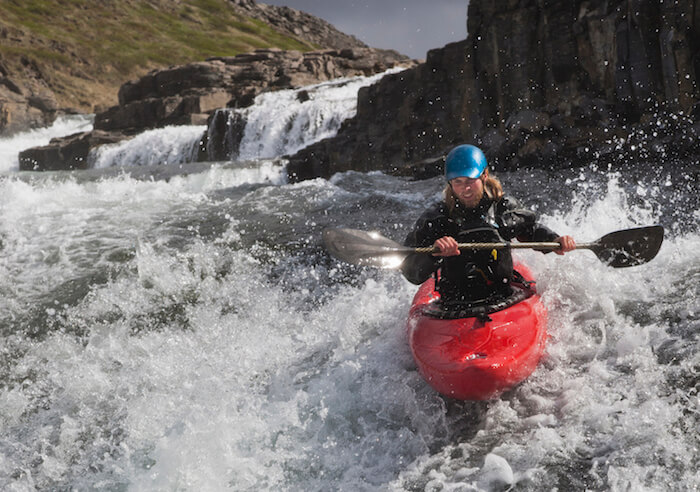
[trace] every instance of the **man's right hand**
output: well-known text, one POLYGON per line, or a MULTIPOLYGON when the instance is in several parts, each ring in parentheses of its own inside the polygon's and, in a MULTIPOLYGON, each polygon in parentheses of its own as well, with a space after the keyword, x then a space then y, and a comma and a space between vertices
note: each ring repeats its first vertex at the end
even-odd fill
POLYGON ((451 256, 461 255, 457 242, 454 238, 449 236, 445 236, 435 241, 433 247, 440 251, 431 254, 434 256, 446 257, 451 256))

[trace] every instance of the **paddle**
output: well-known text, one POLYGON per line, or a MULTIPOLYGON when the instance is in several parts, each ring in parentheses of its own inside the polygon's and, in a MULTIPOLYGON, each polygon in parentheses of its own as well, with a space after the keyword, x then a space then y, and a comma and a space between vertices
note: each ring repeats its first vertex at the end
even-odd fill
MULTIPOLYGON (((433 254, 436 250, 432 247, 411 248, 403 246, 375 232, 338 228, 323 231, 323 241, 329 253, 336 258, 349 263, 387 268, 398 268, 408 255, 416 253, 433 254)), ((646 263, 655 257, 663 242, 664 230, 661 225, 620 230, 610 233, 593 242, 577 244, 575 249, 590 249, 602 261, 612 267, 617 268, 634 266, 646 263)), ((459 244, 459 249, 503 249, 508 248, 519 249, 555 250, 561 248, 558 242, 525 242, 521 243, 495 242, 493 243, 473 243, 459 244)))

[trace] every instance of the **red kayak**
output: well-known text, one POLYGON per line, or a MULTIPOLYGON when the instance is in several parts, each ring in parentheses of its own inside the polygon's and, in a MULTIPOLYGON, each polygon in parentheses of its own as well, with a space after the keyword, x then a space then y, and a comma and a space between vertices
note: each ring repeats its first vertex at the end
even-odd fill
MULTIPOLYGON (((433 388, 444 396, 462 400, 485 400, 492 399, 524 380, 535 370, 545 348, 547 312, 533 285, 525 281, 511 283, 512 294, 497 301, 469 306, 459 313, 447 310, 438 303, 439 295, 434 288, 434 278, 421 285, 414 298, 407 324, 409 344, 420 373, 433 388)), ((517 269, 523 278, 531 278, 530 271, 518 264, 517 269)))

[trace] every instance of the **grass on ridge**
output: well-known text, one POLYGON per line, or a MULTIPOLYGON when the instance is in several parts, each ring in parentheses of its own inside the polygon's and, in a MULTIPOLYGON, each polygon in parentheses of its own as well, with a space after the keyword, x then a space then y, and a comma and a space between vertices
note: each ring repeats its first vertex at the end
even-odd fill
POLYGON ((231 56, 261 48, 272 47, 305 51, 317 48, 276 31, 261 21, 236 15, 229 0, 184 0, 180 2, 169 0, 1 0, 0 5, 0 33, 4 27, 9 34, 0 44, 0 59, 9 69, 11 77, 19 78, 33 64, 39 67, 46 82, 60 98, 59 105, 79 107, 90 111, 86 106, 114 104, 118 87, 126 81, 139 77, 151 69, 201 60, 214 56, 231 56), (86 94, 86 82, 94 84, 95 94, 86 94))

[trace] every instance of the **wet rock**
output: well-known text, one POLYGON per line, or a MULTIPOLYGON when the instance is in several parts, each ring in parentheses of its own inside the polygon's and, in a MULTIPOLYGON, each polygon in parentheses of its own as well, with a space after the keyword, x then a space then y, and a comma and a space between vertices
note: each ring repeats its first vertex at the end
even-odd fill
POLYGON ((47 170, 45 171, 60 170, 86 169, 90 166, 88 160, 90 149, 105 144, 115 143, 125 138, 125 135, 112 132, 99 131, 85 132, 60 138, 52 139, 48 145, 29 149, 22 151, 19 155, 20 170, 26 171, 47 170))
POLYGON ((549 127, 551 122, 550 117, 547 113, 527 109, 514 114, 507 119, 505 124, 507 133, 511 135, 515 135, 519 132, 530 133, 535 133, 543 130, 549 127))
POLYGON ((233 112, 225 110, 217 110, 210 121, 207 132, 202 143, 205 151, 201 156, 203 160, 220 161, 229 160, 236 157, 241 142, 243 138, 246 122, 240 113, 233 112))

